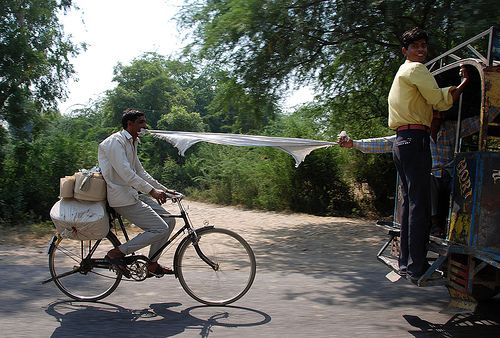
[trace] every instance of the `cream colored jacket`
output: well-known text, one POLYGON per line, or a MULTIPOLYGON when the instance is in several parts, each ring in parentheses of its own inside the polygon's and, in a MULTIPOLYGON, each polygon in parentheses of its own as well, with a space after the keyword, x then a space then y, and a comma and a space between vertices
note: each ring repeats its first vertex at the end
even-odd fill
POLYGON ((134 204, 138 201, 138 191, 147 194, 154 188, 164 190, 168 190, 161 184, 145 171, 137 155, 137 147, 139 139, 134 142, 132 136, 126 130, 122 130, 111 135, 99 144, 98 153, 98 161, 104 178, 107 184, 107 197, 110 207, 117 207, 126 206, 134 204))

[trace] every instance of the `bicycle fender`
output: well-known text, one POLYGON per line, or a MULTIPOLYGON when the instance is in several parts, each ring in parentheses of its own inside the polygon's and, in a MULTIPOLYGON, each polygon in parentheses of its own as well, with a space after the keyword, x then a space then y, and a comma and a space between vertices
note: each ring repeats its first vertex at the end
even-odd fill
POLYGON ((51 255, 49 254, 54 250, 55 244, 57 240, 57 235, 54 235, 49 242, 48 246, 47 247, 47 255, 51 255))
MULTIPOLYGON (((191 241, 191 235, 187 235, 189 236, 184 237, 178 246, 177 246, 173 261, 174 267, 174 273, 176 278, 178 277, 177 273, 179 265, 179 255, 180 249, 184 246, 187 241, 191 241)), ((215 227, 213 225, 209 225, 198 229, 196 229, 196 233, 199 234, 211 229, 215 227)))

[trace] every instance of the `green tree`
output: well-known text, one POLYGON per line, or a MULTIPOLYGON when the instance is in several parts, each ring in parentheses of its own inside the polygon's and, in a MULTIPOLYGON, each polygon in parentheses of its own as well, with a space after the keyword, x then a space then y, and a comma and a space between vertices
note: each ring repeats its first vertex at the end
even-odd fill
POLYGON ((226 72, 220 71, 216 73, 216 84, 214 88, 214 97, 207 107, 207 114, 206 119, 208 123, 214 131, 235 132, 247 133, 251 131, 256 131, 261 129, 273 120, 276 116, 278 111, 277 103, 277 98, 273 95, 266 95, 257 93, 251 90, 248 90, 233 77, 230 77, 226 72))
POLYGON ((192 111, 196 105, 195 94, 190 87, 196 75, 196 70, 188 64, 166 58, 156 53, 147 53, 133 60, 130 65, 118 64, 114 70, 114 79, 118 84, 115 88, 107 92, 102 104, 105 117, 105 125, 110 126, 120 125, 121 115, 126 108, 137 108, 147 113, 148 124, 155 130, 162 114, 167 114, 175 106, 185 107, 188 111, 192 111))
POLYGON ((0 118, 8 121, 11 125, 19 127, 29 120, 34 113, 55 107, 57 99, 63 99, 66 95, 65 81, 75 72, 68 58, 77 55, 81 46, 74 45, 64 33, 58 15, 72 7, 72 0, 31 0, 27 1, 13 0, 3 0, 0 5, 0 118), (35 105, 35 110, 26 109, 26 104, 35 105))
POLYGON ((354 118, 362 123, 367 119, 385 117, 387 113, 385 101, 393 75, 402 61, 398 37, 408 28, 418 26, 428 30, 432 37, 430 51, 432 57, 499 22, 500 16, 496 2, 492 0, 467 1, 459 0, 378 1, 326 0, 319 1, 303 0, 187 0, 179 15, 180 26, 191 30, 193 41, 189 49, 203 59, 219 65, 242 83, 244 88, 252 88, 265 93, 277 93, 292 80, 297 83, 306 83, 312 81, 318 85, 318 91, 330 108, 336 108, 332 113, 354 118))
POLYGON ((174 106, 169 114, 163 115, 158 122, 158 127, 165 130, 178 131, 187 131, 200 132, 204 131, 205 127, 202 119, 199 113, 193 112, 189 112, 183 107, 174 106))
POLYGON ((10 137, 2 148, 4 156, 0 170, 0 223, 16 224, 21 222, 42 219, 47 219, 51 207, 58 197, 59 191, 59 178, 71 174, 80 169, 93 167, 97 162, 97 145, 100 137, 108 131, 103 132, 95 121, 101 118, 96 114, 82 114, 74 116, 61 116, 57 114, 42 114, 32 128, 31 139, 10 137))

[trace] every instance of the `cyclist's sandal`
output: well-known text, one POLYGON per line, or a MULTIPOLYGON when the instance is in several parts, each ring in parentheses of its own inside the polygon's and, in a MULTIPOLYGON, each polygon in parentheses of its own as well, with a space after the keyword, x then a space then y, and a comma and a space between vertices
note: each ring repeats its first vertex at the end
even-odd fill
POLYGON ((163 275, 170 274, 174 274, 174 272, 171 268, 162 266, 158 263, 156 262, 152 262, 148 264, 148 272, 146 277, 148 278, 155 277, 162 277, 163 275))
POLYGON ((125 254, 122 253, 118 248, 114 248, 107 253, 105 257, 105 260, 112 265, 112 268, 122 273, 126 278, 130 278, 130 273, 128 269, 127 268, 125 260, 125 254))

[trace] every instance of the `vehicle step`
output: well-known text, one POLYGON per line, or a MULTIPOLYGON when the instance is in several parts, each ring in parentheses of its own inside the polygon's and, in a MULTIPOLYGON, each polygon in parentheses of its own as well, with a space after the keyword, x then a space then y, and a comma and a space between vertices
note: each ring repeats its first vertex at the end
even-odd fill
POLYGON ((377 259, 387 265, 388 267, 397 272, 399 271, 399 266, 398 259, 392 257, 381 255, 377 257, 377 259))
MULTIPOLYGON (((382 262, 390 268, 395 272, 397 273, 399 272, 399 268, 398 259, 391 257, 382 255, 378 255, 377 259, 382 262)), ((446 283, 446 278, 443 278, 431 280, 420 280, 417 282, 412 282, 409 278, 401 277, 405 279, 406 279, 411 282, 411 283, 420 287, 430 286, 443 285, 446 283)))
POLYGON ((399 225, 398 225, 391 221, 384 221, 378 220, 375 225, 383 229, 393 233, 399 234, 400 232, 400 230, 399 225))

